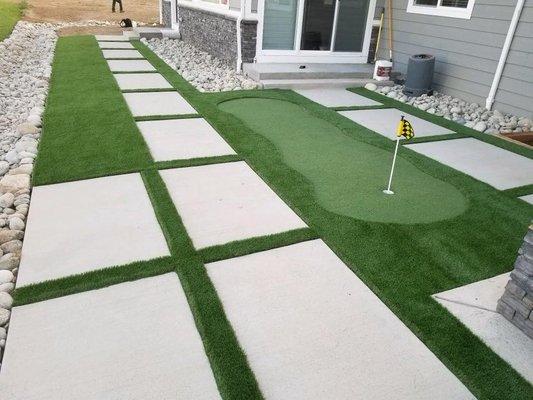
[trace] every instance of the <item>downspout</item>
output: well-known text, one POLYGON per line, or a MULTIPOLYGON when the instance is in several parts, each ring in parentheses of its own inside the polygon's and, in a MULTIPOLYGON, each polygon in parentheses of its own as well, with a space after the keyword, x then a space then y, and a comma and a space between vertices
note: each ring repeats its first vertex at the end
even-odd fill
POLYGON ((500 81, 510 48, 519 20, 519 18, 525 2, 525 0, 518 0, 515 8, 502 50, 494 77, 488 96, 486 100, 486 109, 491 110, 500 81))
POLYGON ((241 73, 242 67, 242 47, 241 26, 241 22, 244 18, 246 5, 246 0, 241 0, 240 5, 240 12, 236 22, 237 36, 237 54, 236 71, 241 73))

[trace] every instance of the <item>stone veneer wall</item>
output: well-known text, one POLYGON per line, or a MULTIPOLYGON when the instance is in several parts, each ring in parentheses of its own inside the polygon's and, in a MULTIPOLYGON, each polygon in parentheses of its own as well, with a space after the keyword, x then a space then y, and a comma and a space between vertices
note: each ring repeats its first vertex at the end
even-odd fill
POLYGON ((525 235, 523 243, 518 252, 518 256, 514 265, 514 269, 511 273, 511 278, 506 286, 505 292, 498 303, 497 309, 504 317, 510 321, 527 335, 533 339, 533 222, 529 227, 527 234, 525 235))
POLYGON ((165 28, 170 28, 171 26, 171 18, 172 20, 171 11, 171 2, 166 0, 162 0, 162 21, 165 28))
POLYGON ((221 60, 229 65, 235 65, 237 58, 237 43, 236 20, 231 17, 204 10, 198 10, 179 5, 179 20, 180 34, 183 41, 192 45, 200 50, 204 51, 221 60))
POLYGON ((257 33, 257 21, 252 21, 242 20, 241 23, 241 52, 242 62, 251 63, 253 62, 256 55, 257 33))

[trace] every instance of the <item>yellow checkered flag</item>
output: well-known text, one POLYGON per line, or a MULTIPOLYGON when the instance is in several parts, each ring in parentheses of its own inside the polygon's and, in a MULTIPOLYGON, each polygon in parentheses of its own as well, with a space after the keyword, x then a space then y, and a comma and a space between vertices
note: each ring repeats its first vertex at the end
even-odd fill
POLYGON ((399 137, 403 137, 406 139, 410 139, 415 136, 414 129, 409 121, 408 121, 402 116, 397 128, 397 136, 399 137))
POLYGON ((395 194, 391 189, 393 175, 397 156, 399 146, 400 138, 403 137, 406 139, 410 139, 415 136, 414 129, 409 121, 406 120, 402 114, 401 119, 398 125, 397 130, 397 136, 395 149, 387 189, 383 190, 384 193, 390 195, 395 194))

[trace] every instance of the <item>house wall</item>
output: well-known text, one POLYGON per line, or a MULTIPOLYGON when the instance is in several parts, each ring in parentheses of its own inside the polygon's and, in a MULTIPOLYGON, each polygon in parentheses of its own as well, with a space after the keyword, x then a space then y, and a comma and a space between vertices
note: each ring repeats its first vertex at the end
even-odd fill
MULTIPOLYGON (((517 0, 476 0, 471 19, 464 19, 416 14, 406 12, 408 0, 393 0, 393 52, 394 70, 406 73, 409 55, 420 53, 433 54, 436 58, 434 81, 435 89, 447 94, 484 105, 490 88, 517 0)), ((533 118, 533 0, 526 0, 503 73, 493 108, 533 118)), ((379 57, 388 59, 387 18, 385 18, 380 47, 379 57)))

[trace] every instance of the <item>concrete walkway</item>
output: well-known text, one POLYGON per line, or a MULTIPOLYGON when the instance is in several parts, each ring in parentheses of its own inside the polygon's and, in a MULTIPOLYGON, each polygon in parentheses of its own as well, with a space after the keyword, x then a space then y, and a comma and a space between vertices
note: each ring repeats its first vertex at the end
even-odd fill
MULTIPOLYGON (((451 400, 474 399, 473 395, 364 283, 319 239, 205 265, 265 399, 441 399, 451 400)), ((171 273, 19 307, 15 307, 0 382, 7 399, 71 399, 86 400, 115 399, 216 399, 220 397, 202 342, 177 275, 171 273)), ((139 173, 35 187, 20 270, 19 286, 26 285, 141 260, 148 260, 170 254, 139 173)), ((308 226, 244 161, 159 171, 196 249, 293 230, 308 226)), ((188 118, 197 111, 176 91, 122 93, 134 117, 177 116, 181 118, 137 122, 155 162, 236 154, 204 118, 188 118)), ((122 90, 168 89, 168 82, 157 73, 115 76, 122 90)), ((147 60, 107 60, 112 72, 155 70, 147 60)), ((130 51, 112 36, 100 36, 103 57, 130 51)), ((452 133, 439 127, 427 125, 427 134, 452 133)), ((347 94, 342 103, 359 100, 347 94)), ((317 93, 302 93, 312 99, 317 93)))

